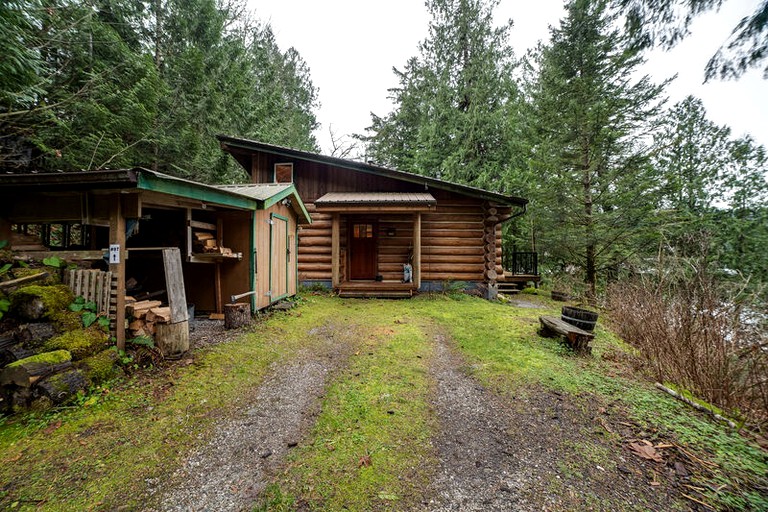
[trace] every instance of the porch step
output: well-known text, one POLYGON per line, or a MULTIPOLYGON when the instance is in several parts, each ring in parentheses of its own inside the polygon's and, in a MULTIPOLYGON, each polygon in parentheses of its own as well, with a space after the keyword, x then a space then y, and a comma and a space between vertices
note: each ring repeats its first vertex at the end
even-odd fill
POLYGON ((406 298, 412 297, 412 290, 359 290, 355 289, 349 290, 340 289, 338 295, 342 298, 406 298))
POLYGON ((338 295, 343 298, 412 298, 414 285, 407 283, 374 282, 344 282, 338 288, 338 295))
POLYGON ((514 283, 507 283, 497 282, 497 289, 499 293, 503 293, 508 295, 520 293, 520 288, 514 283))

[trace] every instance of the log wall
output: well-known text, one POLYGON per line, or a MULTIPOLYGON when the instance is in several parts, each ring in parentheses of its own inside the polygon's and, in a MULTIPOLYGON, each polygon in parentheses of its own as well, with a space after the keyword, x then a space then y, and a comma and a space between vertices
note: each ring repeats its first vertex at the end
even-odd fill
MULTIPOLYGON (((493 274, 503 275, 501 264, 501 225, 487 220, 493 216, 488 212, 493 206, 482 200, 446 190, 428 189, 437 201, 436 211, 422 214, 421 279, 427 281, 464 281, 487 282, 493 274)), ((294 160, 294 181, 298 192, 311 215, 313 224, 300 226, 298 263, 299 280, 315 280, 332 281, 331 213, 318 212, 314 206, 314 201, 329 192, 424 192, 424 185, 388 177, 306 161, 294 160)), ((413 246, 413 214, 381 214, 376 217, 378 224, 378 273, 386 281, 401 281, 403 276, 403 264, 408 262, 413 246)), ((283 157, 256 153, 250 163, 253 182, 271 182, 275 163, 291 161, 283 157)), ((340 280, 347 280, 347 221, 355 216, 340 214, 340 280)), ((510 207, 498 208, 496 214, 509 213, 510 207)))

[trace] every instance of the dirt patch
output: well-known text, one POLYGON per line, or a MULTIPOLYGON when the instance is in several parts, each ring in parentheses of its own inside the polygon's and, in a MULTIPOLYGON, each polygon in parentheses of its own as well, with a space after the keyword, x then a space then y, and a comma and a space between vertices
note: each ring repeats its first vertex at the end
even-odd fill
POLYGON ((463 372, 464 363, 444 336, 438 334, 435 338, 436 352, 431 371, 436 383, 434 405, 441 431, 433 441, 440 463, 433 485, 433 497, 426 505, 430 511, 561 510, 601 510, 632 509, 671 510, 683 508, 675 504, 674 483, 660 477, 665 468, 640 461, 625 451, 618 436, 613 436, 611 423, 623 421, 616 415, 611 415, 591 397, 575 397, 543 389, 527 389, 525 395, 512 400, 489 391, 463 372))
POLYGON ((233 415, 215 426, 213 440, 187 457, 182 466, 167 481, 151 484, 149 494, 154 495, 153 504, 148 510, 178 511, 207 510, 226 511, 249 510, 276 470, 283 464, 286 454, 303 440, 319 411, 319 404, 330 375, 346 365, 350 351, 349 341, 342 334, 345 327, 328 325, 310 330, 309 335, 320 339, 287 362, 274 363, 260 387, 254 390, 253 398, 233 415))

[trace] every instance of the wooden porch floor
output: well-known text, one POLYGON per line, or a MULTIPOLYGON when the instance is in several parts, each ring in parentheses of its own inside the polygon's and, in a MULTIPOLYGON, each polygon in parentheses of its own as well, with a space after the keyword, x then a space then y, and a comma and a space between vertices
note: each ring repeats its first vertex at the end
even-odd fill
POLYGON ((410 298, 416 288, 414 283, 387 282, 373 281, 345 281, 340 284, 337 289, 340 297, 347 298, 410 298))

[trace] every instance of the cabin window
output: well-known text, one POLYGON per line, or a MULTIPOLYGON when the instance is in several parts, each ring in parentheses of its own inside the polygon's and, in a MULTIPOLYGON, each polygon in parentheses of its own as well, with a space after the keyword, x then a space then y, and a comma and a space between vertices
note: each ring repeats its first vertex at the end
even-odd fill
POLYGON ((274 183, 293 183, 293 163, 277 163, 274 167, 274 183))
POLYGON ((353 229, 353 238, 373 238, 373 224, 354 224, 353 229))

